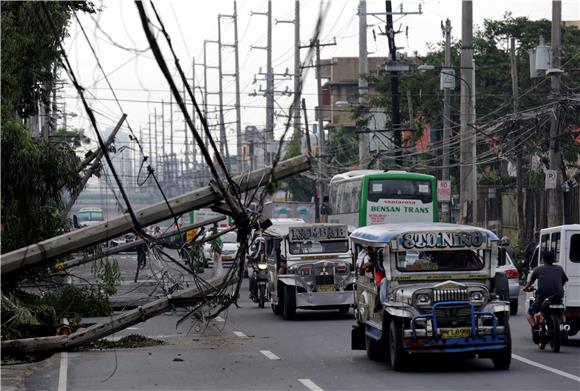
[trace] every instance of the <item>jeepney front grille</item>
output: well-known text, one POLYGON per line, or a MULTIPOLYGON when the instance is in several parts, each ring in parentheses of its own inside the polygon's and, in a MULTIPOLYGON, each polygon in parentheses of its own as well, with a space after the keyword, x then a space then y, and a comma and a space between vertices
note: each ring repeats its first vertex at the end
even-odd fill
POLYGON ((439 327, 471 327, 471 317, 470 306, 465 304, 450 305, 445 305, 437 306, 434 315, 436 318, 438 328, 439 327))
POLYGON ((334 276, 332 275, 317 275, 315 278, 316 283, 317 285, 330 284, 334 284, 334 276))
POLYGON ((436 302, 449 301, 469 301, 469 297, 467 289, 433 289, 433 302, 438 303, 436 302))

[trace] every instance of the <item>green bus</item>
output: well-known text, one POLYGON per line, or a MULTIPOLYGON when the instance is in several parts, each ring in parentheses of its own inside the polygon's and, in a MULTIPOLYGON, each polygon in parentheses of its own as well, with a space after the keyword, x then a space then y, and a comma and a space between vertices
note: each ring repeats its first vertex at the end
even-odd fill
POLYGON ((323 211, 327 216, 327 223, 340 223, 355 227, 392 223, 410 223, 439 222, 436 177, 429 175, 404 171, 356 170, 334 176, 330 183, 328 195, 323 206, 323 211))

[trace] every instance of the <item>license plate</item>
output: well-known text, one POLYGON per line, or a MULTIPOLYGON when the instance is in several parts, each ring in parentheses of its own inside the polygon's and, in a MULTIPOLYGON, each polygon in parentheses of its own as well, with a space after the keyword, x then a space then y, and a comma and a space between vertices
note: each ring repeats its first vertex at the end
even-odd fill
POLYGON ((440 336, 442 339, 461 338, 469 337, 470 336, 472 331, 471 328, 450 328, 448 329, 440 329, 440 336))
POLYGON ((326 285, 319 285, 316 287, 316 291, 319 292, 333 292, 336 290, 334 285, 330 284, 326 285))

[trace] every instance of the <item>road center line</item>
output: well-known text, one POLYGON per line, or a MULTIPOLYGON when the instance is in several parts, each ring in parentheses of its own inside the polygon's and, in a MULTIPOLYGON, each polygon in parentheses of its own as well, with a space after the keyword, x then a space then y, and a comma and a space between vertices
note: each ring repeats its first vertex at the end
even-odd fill
POLYGON ((323 391, 323 389, 321 388, 312 381, 309 379, 298 379, 298 381, 302 383, 305 387, 312 391, 323 391))
POLYGON ((68 360, 68 353, 66 352, 61 352, 60 357, 59 379, 58 382, 58 391, 66 391, 67 387, 67 382, 68 360))
POLYGON ((247 338, 247 334, 246 336, 243 332, 239 331, 233 331, 233 333, 237 336, 241 338, 247 338))
POLYGON ((527 364, 559 375, 568 378, 577 382, 580 382, 580 377, 571 374, 551 367, 541 364, 523 357, 512 353, 512 358, 527 364))
POLYGON ((261 350, 260 352, 264 355, 271 360, 280 360, 280 357, 279 357, 270 351, 266 350, 261 350))

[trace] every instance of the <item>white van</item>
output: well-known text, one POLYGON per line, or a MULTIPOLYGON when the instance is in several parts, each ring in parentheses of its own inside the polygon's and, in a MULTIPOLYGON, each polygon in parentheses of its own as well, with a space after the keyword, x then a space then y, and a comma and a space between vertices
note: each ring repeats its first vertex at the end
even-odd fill
POLYGON ((541 264, 539 255, 548 250, 554 252, 556 256, 556 263, 562 267, 566 273, 569 280, 565 286, 565 294, 564 303, 566 307, 566 320, 570 327, 568 335, 573 337, 580 329, 580 224, 557 226, 540 230, 540 239, 538 247, 534 253, 531 263, 530 268, 531 269, 541 264))

